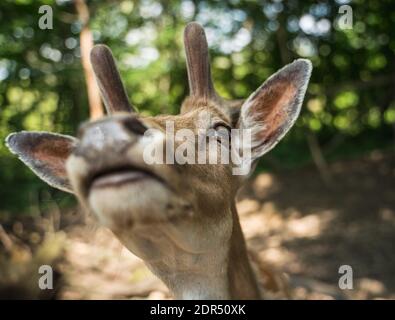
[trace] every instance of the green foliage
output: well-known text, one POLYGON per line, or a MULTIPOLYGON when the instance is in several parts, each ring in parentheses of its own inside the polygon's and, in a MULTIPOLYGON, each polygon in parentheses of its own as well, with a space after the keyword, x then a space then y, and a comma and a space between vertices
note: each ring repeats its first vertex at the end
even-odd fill
MULTIPOLYGON (((87 1, 91 15, 90 26, 96 43, 105 43, 112 48, 132 102, 143 114, 177 113, 181 103, 187 92, 186 71, 181 32, 188 21, 197 20, 206 28, 210 45, 215 85, 220 94, 229 98, 244 98, 256 89, 267 77, 285 64, 301 56, 312 60, 314 69, 303 110, 296 126, 283 142, 269 154, 264 165, 269 167, 288 168, 308 163, 311 159, 306 137, 306 130, 314 132, 323 148, 324 154, 330 158, 345 154, 343 149, 349 149, 358 154, 358 145, 361 149, 384 148, 391 143, 392 128, 395 122, 394 82, 395 62, 394 56, 395 46, 395 3, 389 0, 355 1, 348 3, 352 6, 354 24, 352 30, 341 30, 335 26, 341 1, 271 1, 267 0, 257 1, 242 0, 220 1, 171 0, 167 1, 143 0, 101 1, 87 1)), ((84 78, 80 62, 79 39, 82 24, 78 21, 73 2, 66 0, 2 0, 0 4, 0 140, 4 139, 10 132, 21 130, 45 130, 73 134, 80 123, 88 117, 88 109, 84 78), (38 8, 45 3, 51 5, 54 12, 54 30, 39 30, 38 25, 38 8)), ((41 190, 50 190, 37 179, 0 144, 0 151, 0 193, 1 203, 0 210, 20 209, 29 205, 41 190)), ((56 199, 60 193, 50 191, 56 199)))

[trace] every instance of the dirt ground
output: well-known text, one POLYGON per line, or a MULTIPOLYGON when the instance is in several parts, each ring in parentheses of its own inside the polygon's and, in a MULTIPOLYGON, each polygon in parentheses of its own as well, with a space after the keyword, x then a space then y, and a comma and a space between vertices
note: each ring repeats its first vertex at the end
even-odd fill
MULTIPOLYGON (((330 166, 333 182, 332 188, 325 185, 314 167, 283 173, 259 173, 241 190, 237 204, 242 226, 250 249, 255 252, 277 273, 286 274, 293 299, 395 299, 395 168, 393 156, 374 152, 363 159, 337 162, 330 166), (341 265, 350 265, 353 270, 353 290, 340 290, 338 284, 341 275, 338 271, 341 265)), ((56 298, 67 299, 166 299, 170 297, 164 285, 144 266, 143 262, 125 249, 109 231, 90 222, 88 218, 86 223, 73 223, 62 230, 65 246, 58 268, 63 280, 56 298)))

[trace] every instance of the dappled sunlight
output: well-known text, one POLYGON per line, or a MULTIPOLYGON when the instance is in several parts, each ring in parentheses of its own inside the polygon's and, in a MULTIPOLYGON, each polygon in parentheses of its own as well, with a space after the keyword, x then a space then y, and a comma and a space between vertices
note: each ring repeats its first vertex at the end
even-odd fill
POLYGON ((68 285, 63 293, 63 298, 68 299, 103 299, 127 297, 144 297, 148 296, 152 293, 154 296, 166 298, 168 294, 167 290, 163 284, 150 272, 140 259, 127 250, 108 229, 99 227, 95 230, 88 231, 87 227, 75 228, 68 240, 67 246, 66 259, 64 263, 64 272, 69 280, 68 285))
POLYGON ((359 299, 370 299, 374 297, 377 298, 381 298, 385 295, 388 294, 385 285, 380 281, 374 279, 368 278, 362 278, 357 281, 356 286, 357 291, 358 289, 358 293, 356 294, 356 298, 359 299))
POLYGON ((276 184, 274 175, 267 173, 260 173, 253 181, 253 186, 255 194, 260 198, 264 198, 269 192, 274 191, 276 190, 277 184, 276 184))
POLYGON ((252 238, 261 235, 270 235, 276 232, 283 239, 289 240, 295 238, 311 238, 319 236, 328 226, 335 216, 335 212, 330 210, 310 215, 304 216, 295 209, 287 209, 288 213, 291 212, 293 213, 285 216, 276 208, 273 202, 266 202, 260 207, 258 202, 251 199, 242 199, 237 205, 238 210, 242 218, 241 223, 247 238, 252 238))
POLYGON ((291 238, 311 238, 319 236, 328 226, 335 216, 334 212, 330 211, 326 211, 319 214, 314 214, 303 217, 299 219, 290 219, 287 221, 286 228, 288 233, 291 238))
POLYGON ((261 205, 260 204, 258 201, 251 199, 244 199, 236 203, 237 210, 240 216, 249 215, 247 214, 253 213, 259 210, 261 205))
POLYGON ((294 253, 291 252, 283 248, 278 247, 276 248, 269 248, 260 252, 260 256, 264 262, 268 263, 277 267, 282 266, 282 265, 291 263, 297 258, 294 253))
POLYGON ((391 223, 394 225, 395 225, 395 210, 393 210, 389 208, 381 208, 379 212, 379 214, 382 220, 386 222, 391 223))
POLYGON ((287 272, 295 296, 302 299, 353 299, 394 298, 393 289, 395 285, 393 274, 395 263, 393 252, 395 215, 393 169, 391 157, 379 152, 373 152, 363 160, 335 162, 330 168, 338 184, 332 189, 325 186, 313 169, 290 174, 258 174, 241 193, 241 198, 237 205, 240 213, 241 223, 251 250, 258 252, 261 259, 268 264, 275 267, 277 272, 287 272), (339 278, 338 268, 345 264, 352 266, 354 273, 354 290, 340 290, 337 283, 339 278))

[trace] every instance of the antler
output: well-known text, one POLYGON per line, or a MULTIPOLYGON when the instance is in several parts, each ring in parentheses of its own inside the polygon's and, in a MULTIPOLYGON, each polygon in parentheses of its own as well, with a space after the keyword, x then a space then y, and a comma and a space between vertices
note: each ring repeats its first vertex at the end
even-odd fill
POLYGON ((204 30, 201 25, 195 22, 191 22, 186 26, 184 33, 184 40, 187 63, 187 68, 190 92, 191 96, 218 99, 211 77, 211 73, 208 48, 207 42, 204 30))
POLYGON ((95 45, 91 51, 90 56, 91 62, 96 78, 108 114, 118 111, 131 112, 135 111, 129 101, 124 87, 121 80, 119 72, 116 66, 116 64, 110 49, 104 45, 95 45))
POLYGON ((190 92, 191 96, 207 98, 216 101, 222 109, 224 111, 230 116, 232 123, 236 123, 239 115, 240 110, 243 100, 227 100, 218 95, 215 89, 212 81, 207 41, 203 27, 195 22, 191 22, 186 26, 184 33, 184 40, 187 63, 187 68, 190 92))

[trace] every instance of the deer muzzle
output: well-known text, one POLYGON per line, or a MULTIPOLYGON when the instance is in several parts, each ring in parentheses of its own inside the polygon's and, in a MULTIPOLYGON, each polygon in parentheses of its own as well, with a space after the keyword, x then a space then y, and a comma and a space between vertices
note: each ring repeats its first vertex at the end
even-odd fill
MULTIPOLYGON (((84 190, 86 197, 92 189, 105 188, 116 188, 128 183, 137 183, 147 179, 154 179, 161 183, 163 180, 149 170, 150 169, 139 164, 138 158, 140 157, 139 152, 135 152, 135 156, 131 158, 130 154, 135 148, 146 129, 143 123, 133 115, 122 115, 105 118, 98 121, 85 124, 80 128, 79 133, 80 142, 75 149, 72 155, 73 159, 84 164, 85 173, 77 178, 79 186, 84 190)), ((74 166, 69 170, 72 177, 78 169, 74 166)))

